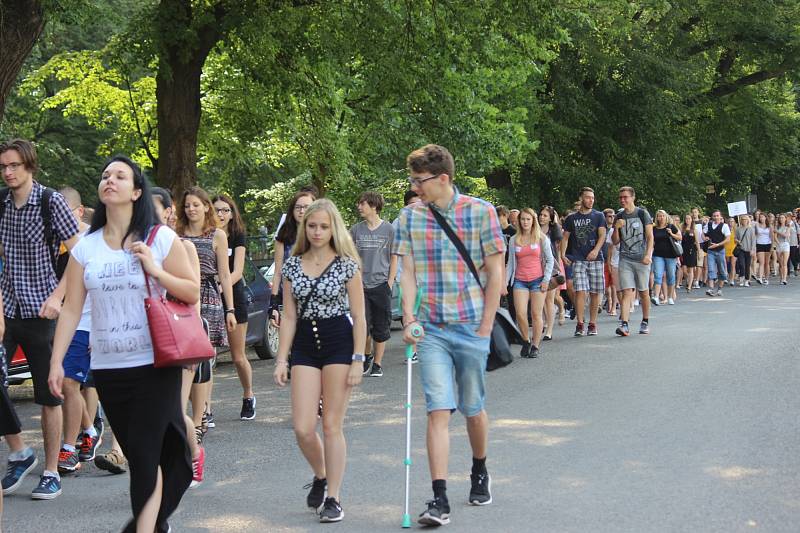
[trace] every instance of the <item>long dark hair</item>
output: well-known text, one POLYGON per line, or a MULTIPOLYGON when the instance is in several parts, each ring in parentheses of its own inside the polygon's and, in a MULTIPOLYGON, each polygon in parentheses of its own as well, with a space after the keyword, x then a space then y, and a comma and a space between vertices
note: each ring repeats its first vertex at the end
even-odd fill
MULTIPOLYGON (((138 165, 126 156, 116 155, 109 159, 103 166, 103 173, 113 162, 122 162, 132 170, 133 176, 134 190, 141 190, 141 195, 133 203, 133 211, 130 223, 126 232, 122 239, 121 247, 129 235, 144 239, 151 227, 157 223, 154 205, 152 200, 150 184, 138 165)), ((104 227, 107 222, 106 206, 98 200, 93 216, 89 232, 92 233, 104 227)))
POLYGON ((294 211, 296 203, 300 198, 307 197, 311 198, 313 202, 316 199, 314 193, 307 191, 300 191, 292 197, 287 206, 286 218, 277 235, 276 240, 281 242, 284 244, 292 244, 297 240, 298 224, 294 217, 294 211))
POLYGON ((215 196, 211 199, 212 204, 220 201, 226 203, 231 210, 231 219, 228 223, 226 228, 224 228, 229 237, 233 234, 245 235, 245 226, 237 205, 233 199, 224 193, 222 193, 215 196))

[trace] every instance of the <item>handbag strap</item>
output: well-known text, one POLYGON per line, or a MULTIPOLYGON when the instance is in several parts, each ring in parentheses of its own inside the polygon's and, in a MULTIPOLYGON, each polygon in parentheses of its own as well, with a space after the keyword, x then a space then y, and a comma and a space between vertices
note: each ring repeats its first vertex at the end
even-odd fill
POLYGON ((340 257, 337 255, 328 265, 319 276, 312 280, 313 284, 311 290, 305 299, 301 303, 300 309, 297 318, 299 319, 301 318, 306 308, 312 297, 315 293, 319 282, 327 273, 332 267, 335 263, 339 261, 340 257))
MULTIPOLYGON (((151 230, 146 242, 147 247, 151 247, 155 239, 156 235, 158 231, 162 225, 157 223, 151 230)), ((148 273, 143 269, 145 279, 145 283, 147 288, 148 294, 148 298, 152 298, 150 287, 150 279, 148 273)))
POLYGON ((436 221, 457 249, 462 258, 469 268, 473 276, 481 289, 483 291, 483 287, 479 275, 474 263, 465 246, 461 240, 456 234, 444 216, 435 209, 432 204, 427 204, 436 221))

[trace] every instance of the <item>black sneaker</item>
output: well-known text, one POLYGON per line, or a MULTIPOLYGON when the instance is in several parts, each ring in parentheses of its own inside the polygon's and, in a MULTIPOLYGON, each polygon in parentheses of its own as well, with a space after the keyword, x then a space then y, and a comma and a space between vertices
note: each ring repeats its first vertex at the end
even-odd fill
POLYGON ((486 472, 479 474, 471 474, 471 488, 469 496, 469 503, 472 505, 482 506, 492 503, 491 491, 491 476, 486 472))
POLYGON ((384 375, 383 372, 381 365, 377 364, 378 363, 373 362, 372 367, 369 374, 370 377, 381 377, 384 375))
POLYGON ((526 341, 523 341, 521 350, 520 351, 520 356, 521 358, 525 358, 529 357, 529 355, 531 347, 531 343, 526 341))
POLYGON ((450 523, 449 515, 450 511, 449 502, 445 499, 439 498, 435 498, 427 502, 426 501, 427 509, 418 517, 418 523, 430 526, 437 526, 446 525, 450 523))
POLYGON ((413 364, 418 363, 419 360, 417 352, 414 352, 413 356, 412 354, 411 363, 413 364))
POLYGON ((241 410, 240 415, 241 420, 251 420, 255 418, 256 397, 250 398, 244 398, 243 401, 241 410))
POLYGON ((102 438, 99 436, 92 437, 85 433, 84 432, 79 454, 79 458, 81 462, 86 462, 93 461, 96 455, 96 451, 99 445, 102 444, 102 438))
POLYGON ((363 370, 362 375, 366 376, 370 373, 373 363, 374 359, 372 355, 366 355, 363 364, 363 370))
POLYGON ((332 497, 327 497, 324 502, 324 506, 320 514, 320 522, 324 523, 341 521, 344 517, 344 513, 339 503, 332 497))
POLYGON ((539 354, 539 350, 537 346, 532 345, 528 355, 529 358, 538 358, 539 354))
POLYGON ((314 477, 311 483, 307 484, 302 488, 310 490, 307 496, 307 506, 316 512, 320 512, 325 500, 327 493, 327 480, 314 477))
MULTIPOLYGON (((95 429, 97 433, 98 437, 103 437, 102 436, 104 432, 104 422, 102 417, 98 416, 96 416, 93 423, 95 429)), ((99 407, 98 410, 99 412, 99 407)))

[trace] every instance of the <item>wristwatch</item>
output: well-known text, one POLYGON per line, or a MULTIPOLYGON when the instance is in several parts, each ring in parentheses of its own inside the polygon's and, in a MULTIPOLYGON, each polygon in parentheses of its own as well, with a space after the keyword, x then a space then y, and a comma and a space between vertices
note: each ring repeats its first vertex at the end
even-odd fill
POLYGON ((364 354, 355 354, 355 352, 352 356, 352 361, 355 362, 363 362, 367 359, 366 358, 364 354))

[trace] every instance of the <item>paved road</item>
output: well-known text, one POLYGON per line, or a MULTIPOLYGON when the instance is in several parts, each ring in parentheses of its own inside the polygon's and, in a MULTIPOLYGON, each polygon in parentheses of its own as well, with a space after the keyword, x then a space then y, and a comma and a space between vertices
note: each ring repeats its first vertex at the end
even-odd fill
MULTIPOLYGON (((490 374, 488 408, 492 420, 489 467, 494 479, 494 504, 480 509, 466 506, 470 457, 463 419, 454 419, 449 493, 453 510, 451 531, 638 532, 736 532, 740 531, 797 532, 800 521, 800 410, 797 317, 800 310, 800 281, 793 285, 728 289, 724 298, 683 297, 677 305, 654 308, 651 336, 614 337, 611 317, 601 319, 599 337, 573 339, 571 322, 559 329, 538 360, 517 360, 512 366, 490 374)), ((171 521, 176 532, 318 531, 337 528, 353 532, 399 531, 403 490, 404 380, 399 334, 390 341, 385 377, 368 379, 354 394, 346 424, 350 460, 343 490, 344 525, 320 525, 305 507, 303 485, 312 477, 294 442, 289 416, 289 394, 271 384, 272 361, 254 361, 259 413, 255 422, 239 422, 240 389, 231 364, 220 363, 215 390, 217 427, 208 438, 207 482, 188 493, 171 521)), ((64 482, 64 495, 52 502, 34 502, 27 497, 35 481, 29 478, 23 491, 5 499, 5 531, 117 531, 128 517, 127 475, 111 476, 91 466, 64 482)), ((414 419, 413 514, 419 514, 430 490, 424 451, 424 416, 418 399, 414 419)), ((14 392, 29 440, 41 448, 37 433, 38 417, 27 390, 16 387, 14 392)))

